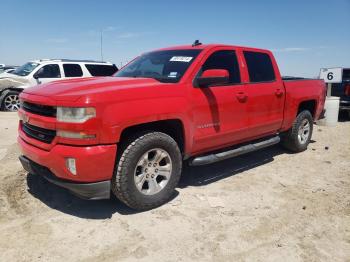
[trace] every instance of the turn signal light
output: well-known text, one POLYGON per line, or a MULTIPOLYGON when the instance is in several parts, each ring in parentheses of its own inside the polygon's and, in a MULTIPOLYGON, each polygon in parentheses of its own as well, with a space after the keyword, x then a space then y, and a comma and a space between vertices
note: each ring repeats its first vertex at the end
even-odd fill
POLYGON ((71 132, 67 131, 57 130, 57 136, 65 138, 76 139, 92 139, 96 138, 96 135, 94 134, 87 134, 83 132, 71 132))

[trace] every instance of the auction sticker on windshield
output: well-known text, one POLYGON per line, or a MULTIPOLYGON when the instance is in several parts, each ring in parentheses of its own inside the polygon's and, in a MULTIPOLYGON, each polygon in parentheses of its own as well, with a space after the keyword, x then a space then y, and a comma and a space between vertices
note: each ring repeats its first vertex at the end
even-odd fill
POLYGON ((175 62, 187 62, 187 63, 191 61, 193 57, 181 56, 173 56, 170 60, 170 61, 175 62))

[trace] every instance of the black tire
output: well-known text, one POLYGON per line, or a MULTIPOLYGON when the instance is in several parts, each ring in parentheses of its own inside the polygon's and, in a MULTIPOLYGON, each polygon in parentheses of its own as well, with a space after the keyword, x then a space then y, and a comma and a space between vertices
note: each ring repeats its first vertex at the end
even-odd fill
POLYGON ((117 159, 111 186, 113 192, 117 198, 130 207, 137 210, 148 210, 159 206, 167 202, 171 197, 173 195, 181 175, 182 165, 182 157, 178 146, 175 140, 167 134, 159 132, 149 132, 147 133, 139 134, 130 139, 121 150, 120 155, 117 159), (138 163, 142 156, 153 149, 160 149, 166 152, 170 158, 172 166, 169 179, 163 189, 159 192, 152 195, 144 195, 136 186, 134 175, 138 163))
POLYGON ((18 111, 19 107, 19 95, 20 93, 16 91, 8 91, 4 96, 2 100, 1 106, 1 110, 6 111, 8 111, 13 112, 18 111), (14 98, 16 97, 18 101, 15 106, 14 104, 12 105, 8 104, 10 99, 14 98))
POLYGON ((301 152, 307 149, 308 145, 310 142, 312 136, 313 128, 313 119, 311 114, 309 111, 305 110, 305 111, 300 112, 297 116, 291 128, 286 132, 282 134, 281 135, 281 143, 283 147, 293 152, 301 152), (298 132, 302 125, 307 122, 308 123, 310 128, 308 134, 307 139, 304 139, 303 144, 298 137, 298 132))

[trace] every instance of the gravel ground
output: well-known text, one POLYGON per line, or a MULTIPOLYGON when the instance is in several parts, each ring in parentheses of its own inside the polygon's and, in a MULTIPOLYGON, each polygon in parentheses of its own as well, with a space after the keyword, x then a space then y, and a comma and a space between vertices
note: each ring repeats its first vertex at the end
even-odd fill
POLYGON ((173 199, 162 207, 146 212, 133 212, 115 199, 103 201, 84 201, 34 175, 27 175, 22 169, 17 159, 19 153, 16 143, 17 114, 2 112, 0 119, 0 261, 196 261, 350 261, 350 122, 341 122, 335 127, 315 126, 313 140, 306 152, 291 155, 278 146, 208 166, 192 168, 186 166, 181 182, 173 199))

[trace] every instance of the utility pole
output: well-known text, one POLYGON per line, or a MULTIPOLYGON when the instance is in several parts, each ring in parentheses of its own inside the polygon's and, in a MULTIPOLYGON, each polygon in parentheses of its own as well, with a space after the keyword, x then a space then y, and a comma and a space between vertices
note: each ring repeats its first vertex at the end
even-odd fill
POLYGON ((101 61, 103 61, 103 31, 101 28, 100 41, 100 49, 101 57, 101 61))

